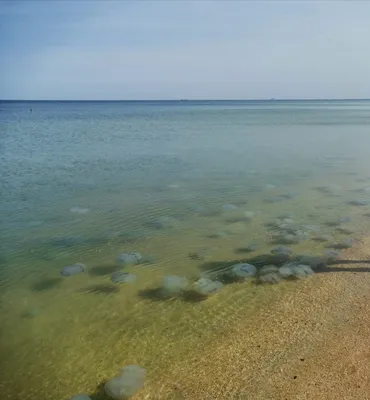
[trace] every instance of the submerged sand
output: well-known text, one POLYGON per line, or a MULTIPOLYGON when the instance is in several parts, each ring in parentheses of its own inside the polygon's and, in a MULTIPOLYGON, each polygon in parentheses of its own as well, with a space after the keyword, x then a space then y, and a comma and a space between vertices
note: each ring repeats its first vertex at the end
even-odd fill
MULTIPOLYGON (((227 324, 222 331, 218 328, 213 335, 203 324, 207 337, 202 337, 202 322, 195 323, 193 335, 184 335, 183 341, 179 342, 176 332, 167 336, 167 345, 152 341, 142 348, 143 354, 131 362, 139 362, 152 358, 157 348, 163 352, 148 369, 148 378, 144 388, 134 398, 139 400, 252 399, 270 400, 305 399, 348 399, 364 400, 370 398, 370 277, 370 236, 353 249, 343 252, 342 257, 343 262, 331 267, 329 271, 315 274, 312 278, 276 291, 267 303, 251 312, 250 307, 244 309, 240 296, 234 295, 237 302, 217 315, 217 319, 224 317, 227 324), (172 336, 177 338, 172 344, 168 339, 172 336)), ((5 399, 38 399, 44 389, 45 396, 41 398, 49 398, 52 391, 65 392, 68 384, 74 387, 74 392, 86 392, 90 388, 97 388, 89 392, 93 399, 107 399, 100 384, 111 376, 122 362, 127 362, 124 344, 117 337, 116 359, 117 365, 105 366, 104 358, 111 359, 112 354, 102 355, 99 362, 95 349, 91 349, 91 354, 64 354, 60 375, 45 381, 45 372, 38 381, 30 382, 30 392, 26 386, 28 373, 34 379, 36 371, 18 371, 24 376, 20 383, 8 381, 13 387, 0 387, 5 399), (73 378, 71 374, 79 357, 83 360, 89 380, 81 381, 80 376, 73 378)), ((184 323, 188 323, 188 318, 183 315, 184 323)), ((177 322, 181 329, 181 315, 177 322)), ((107 337, 112 334, 107 326, 107 337)), ((44 366, 48 368, 46 359, 44 366)))
POLYGON ((178 361, 166 370, 167 379, 158 386, 153 378, 136 398, 141 399, 272 399, 276 400, 297 399, 352 399, 361 400, 370 399, 370 238, 365 238, 357 248, 342 253, 344 262, 331 267, 330 272, 316 274, 310 281, 302 282, 296 291, 283 294, 270 308, 261 310, 259 314, 242 319, 242 310, 235 325, 229 326, 223 337, 207 344, 201 352, 188 353, 183 362, 178 361))
MULTIPOLYGON (((261 242, 261 254, 271 249, 265 224, 284 211, 293 211, 301 223, 320 223, 345 215, 349 211, 345 199, 334 197, 326 200, 327 209, 314 206, 322 203, 320 195, 311 190, 304 192, 302 187, 302 195, 296 200, 290 200, 280 206, 263 204, 263 212, 247 224, 234 223, 227 226, 234 231, 227 238, 211 239, 207 235, 224 227, 225 223, 219 218, 204 218, 196 225, 191 221, 183 221, 184 229, 166 237, 155 237, 140 241, 134 249, 146 254, 156 254, 159 260, 155 265, 127 268, 138 277, 136 284, 120 287, 114 286, 110 280, 110 272, 115 269, 113 255, 127 248, 99 248, 92 254, 89 273, 66 280, 59 278, 59 268, 67 263, 86 262, 75 255, 54 261, 32 258, 27 265, 9 273, 9 280, 3 282, 0 366, 0 398, 6 400, 64 400, 77 393, 89 393, 93 400, 107 400, 101 385, 126 364, 138 364, 146 369, 148 378, 144 387, 134 398, 139 400, 296 399, 370 399, 370 385, 367 379, 370 354, 368 337, 370 293, 370 238, 364 237, 354 248, 341 252, 341 263, 331 266, 329 271, 316 273, 312 278, 296 282, 285 281, 275 286, 257 286, 248 281, 225 286, 221 292, 202 302, 177 300, 158 301, 151 296, 151 289, 157 287, 165 274, 184 275, 193 280, 200 276, 202 261, 188 259, 189 251, 212 249, 212 261, 221 264, 228 260, 239 260, 246 257, 234 251, 255 239, 261 242), (35 307, 41 311, 35 318, 22 318, 24 310, 35 307), (311 213, 321 213, 317 219, 310 217, 311 213), (17 287, 12 287, 16 276, 17 287)), ((293 246, 295 252, 321 253, 325 245, 312 241, 293 246)), ((357 223, 356 236, 362 236, 366 224, 360 224, 365 210, 351 209, 352 224, 357 223)), ((262 204, 250 201, 247 209, 258 210, 262 204)), ((336 232, 335 240, 341 240, 344 236, 336 232)))

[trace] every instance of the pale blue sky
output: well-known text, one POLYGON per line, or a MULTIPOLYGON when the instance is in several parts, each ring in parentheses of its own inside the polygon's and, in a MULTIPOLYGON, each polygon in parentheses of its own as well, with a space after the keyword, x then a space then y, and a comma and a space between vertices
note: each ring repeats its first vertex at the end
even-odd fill
POLYGON ((60 0, 16 0, 8 1, 0 0, 0 98, 17 99, 162 99, 291 98, 370 98, 370 1, 285 1, 219 0, 116 1, 60 0))

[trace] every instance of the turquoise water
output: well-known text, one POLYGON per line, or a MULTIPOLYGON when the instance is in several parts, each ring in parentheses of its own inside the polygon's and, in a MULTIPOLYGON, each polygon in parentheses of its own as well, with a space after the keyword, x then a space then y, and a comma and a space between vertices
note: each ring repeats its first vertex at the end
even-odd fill
POLYGON ((190 212, 200 204, 221 204, 233 201, 233 197, 260 190, 267 184, 286 185, 320 172, 330 161, 330 157, 354 157, 352 165, 366 155, 370 103, 365 101, 258 102, 55 102, 1 103, 2 136, 1 141, 2 198, 3 222, 6 232, 5 240, 7 251, 12 251, 15 239, 24 245, 29 241, 29 236, 47 225, 72 233, 74 228, 69 224, 74 217, 67 212, 72 207, 88 208, 107 221, 104 225, 95 226, 89 233, 99 235, 114 227, 117 216, 121 219, 120 229, 135 229, 157 212, 171 213, 173 206, 190 212), (181 190, 170 190, 169 185, 180 185, 181 190))
MULTIPOLYGON (((270 252, 271 246, 266 225, 283 213, 302 224, 320 224, 323 234, 334 234, 325 222, 349 216, 354 234, 361 233, 361 207, 349 206, 349 201, 369 198, 370 101, 146 101, 138 102, 0 102, 1 150, 1 265, 0 276, 3 322, 1 332, 2 361, 9 371, 15 371, 21 365, 34 365, 38 372, 30 372, 31 377, 49 375, 40 366, 44 357, 49 360, 49 354, 41 345, 35 362, 34 343, 44 343, 46 347, 59 343, 60 351, 79 352, 78 342, 64 339, 73 333, 85 339, 100 331, 108 321, 106 310, 121 296, 129 296, 128 304, 138 310, 138 315, 127 312, 124 332, 130 332, 131 326, 146 332, 157 325, 147 315, 155 315, 155 302, 143 305, 137 294, 170 273, 196 280, 205 261, 219 262, 242 257, 232 249, 257 242, 262 252, 270 252), (116 256, 124 251, 139 251, 150 258, 151 263, 139 271, 128 269, 138 275, 136 282, 126 290, 110 281, 110 273, 117 269, 116 256), (88 265, 89 273, 62 279, 59 269, 78 262, 88 265), (75 318, 85 319, 86 328, 65 322, 66 310, 75 318), (243 219, 244 211, 253 212, 253 222, 243 219), (89 296, 85 292, 100 294, 104 300, 89 296), (96 304, 102 304, 101 315, 97 316, 96 304), (54 334, 45 335, 45 329, 53 330, 54 334), (21 355, 11 348, 23 349, 21 355), (32 339, 25 333, 31 328, 32 339)), ((80 388, 70 376, 80 382, 88 380, 88 373, 77 366, 68 368, 54 360, 56 370, 65 370, 62 387, 49 392, 49 398, 66 398, 80 388)), ((308 240, 298 245, 307 252, 319 252, 324 249, 316 242, 308 240)), ((23 399, 33 399, 41 395, 41 383, 35 378, 33 394, 23 394, 23 399)), ((108 357, 101 370, 121 361, 108 357)), ((128 338, 134 349, 141 340, 128 338)), ((132 359, 139 358, 140 350, 132 350, 132 359)), ((16 398, 10 388, 4 398, 16 398)), ((111 337, 106 345, 112 347, 115 339, 111 337)))

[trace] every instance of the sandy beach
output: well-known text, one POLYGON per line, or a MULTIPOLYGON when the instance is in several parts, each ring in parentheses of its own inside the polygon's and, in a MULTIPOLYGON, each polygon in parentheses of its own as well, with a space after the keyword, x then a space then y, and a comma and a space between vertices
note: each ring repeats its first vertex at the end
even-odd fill
POLYGON ((370 399, 370 383, 369 379, 370 365, 369 333, 370 329, 370 266, 368 262, 370 254, 370 238, 366 238, 356 248, 343 252, 342 260, 348 260, 330 267, 330 272, 317 273, 310 281, 302 282, 298 290, 285 294, 271 307, 248 319, 239 318, 239 323, 230 327, 223 338, 208 344, 202 351, 187 355, 186 361, 167 366, 167 382, 158 387, 154 381, 148 382, 136 399, 205 399, 259 399, 263 400, 318 399, 346 399, 361 400, 370 399))

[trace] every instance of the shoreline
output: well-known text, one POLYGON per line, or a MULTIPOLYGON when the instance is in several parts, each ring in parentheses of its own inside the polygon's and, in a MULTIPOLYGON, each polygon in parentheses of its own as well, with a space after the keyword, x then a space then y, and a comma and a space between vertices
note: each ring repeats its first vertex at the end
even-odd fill
MULTIPOLYGON (((340 256, 346 263, 333 265, 324 271, 317 271, 312 278, 296 282, 283 281, 278 285, 254 285, 249 280, 226 286, 217 295, 199 303, 177 301, 159 302, 141 295, 160 283, 165 274, 185 274, 191 279, 197 277, 206 263, 189 259, 188 251, 201 249, 199 242, 214 250, 211 259, 215 264, 241 260, 241 255, 235 251, 253 238, 250 232, 263 243, 255 255, 270 252, 269 234, 264 225, 286 210, 292 210, 299 223, 311 222, 311 211, 313 223, 326 226, 324 222, 347 214, 346 198, 324 198, 302 183, 300 197, 278 207, 274 204, 265 204, 262 212, 247 224, 229 224, 230 235, 219 240, 207 238, 207 232, 220 229, 225 224, 222 215, 215 218, 199 218, 198 226, 190 219, 183 222, 184 228, 164 241, 162 235, 138 242, 138 250, 144 254, 152 254, 155 249, 160 249, 158 264, 141 268, 127 267, 127 271, 137 274, 137 283, 117 288, 110 283, 109 271, 115 267, 111 255, 119 252, 114 246, 87 254, 94 262, 88 274, 69 280, 57 279, 58 267, 66 263, 65 259, 56 260, 54 267, 47 259, 30 258, 34 264, 32 269, 12 269, 8 282, 14 282, 15 275, 23 278, 16 290, 9 290, 4 300, 3 332, 11 332, 15 325, 23 328, 6 339, 8 345, 2 362, 5 371, 1 384, 4 399, 52 399, 56 397, 64 400, 77 393, 90 393, 92 400, 109 400, 101 390, 101 384, 114 375, 121 366, 137 363, 147 370, 146 386, 134 397, 139 400, 253 399, 272 400, 303 398, 318 388, 308 386, 306 380, 316 382, 315 365, 320 365, 314 354, 320 355, 325 347, 324 337, 335 341, 335 332, 340 332, 348 325, 344 316, 353 312, 354 295, 365 293, 370 284, 367 274, 348 272, 352 268, 369 268, 359 263, 351 265, 347 260, 368 258, 369 239, 363 238, 351 249, 342 251, 340 256), (20 318, 28 300, 29 306, 41 309, 37 318, 20 318), (23 361, 23 370, 28 371, 27 377, 19 368, 19 360, 23 361), (311 379, 307 370, 310 359, 312 364, 311 379), (300 389, 303 397, 297 397, 300 389)), ((355 237, 362 237, 369 223, 362 218, 363 208, 354 208, 349 211, 352 218, 351 227, 356 227, 355 237)), ((310 240, 294 246, 294 252, 320 254, 325 244, 310 240)), ((257 202, 249 200, 248 209, 258 209, 257 202)), ((340 241, 344 233, 334 231, 334 239, 340 241)), ((367 399, 362 395, 356 395, 354 399, 367 399)), ((326 385, 321 381, 320 391, 326 385)))
MULTIPOLYGON (((339 396, 344 399, 366 400, 370 398, 370 382, 366 378, 370 372, 370 351, 368 347, 370 330, 370 274, 349 270, 365 268, 370 270, 370 264, 357 262, 352 264, 336 264, 329 273, 318 273, 309 281, 301 282, 299 289, 283 294, 279 300, 250 319, 230 327, 228 335, 223 337, 222 343, 218 342, 210 343, 201 354, 187 355, 187 359, 172 366, 166 373, 167 379, 158 387, 154 381, 147 382, 143 390, 134 398, 139 400, 170 399, 205 399, 254 399, 269 400, 312 399, 335 399, 339 396)), ((343 260, 366 260, 370 258, 370 237, 362 240, 362 244, 342 253, 343 260)))

